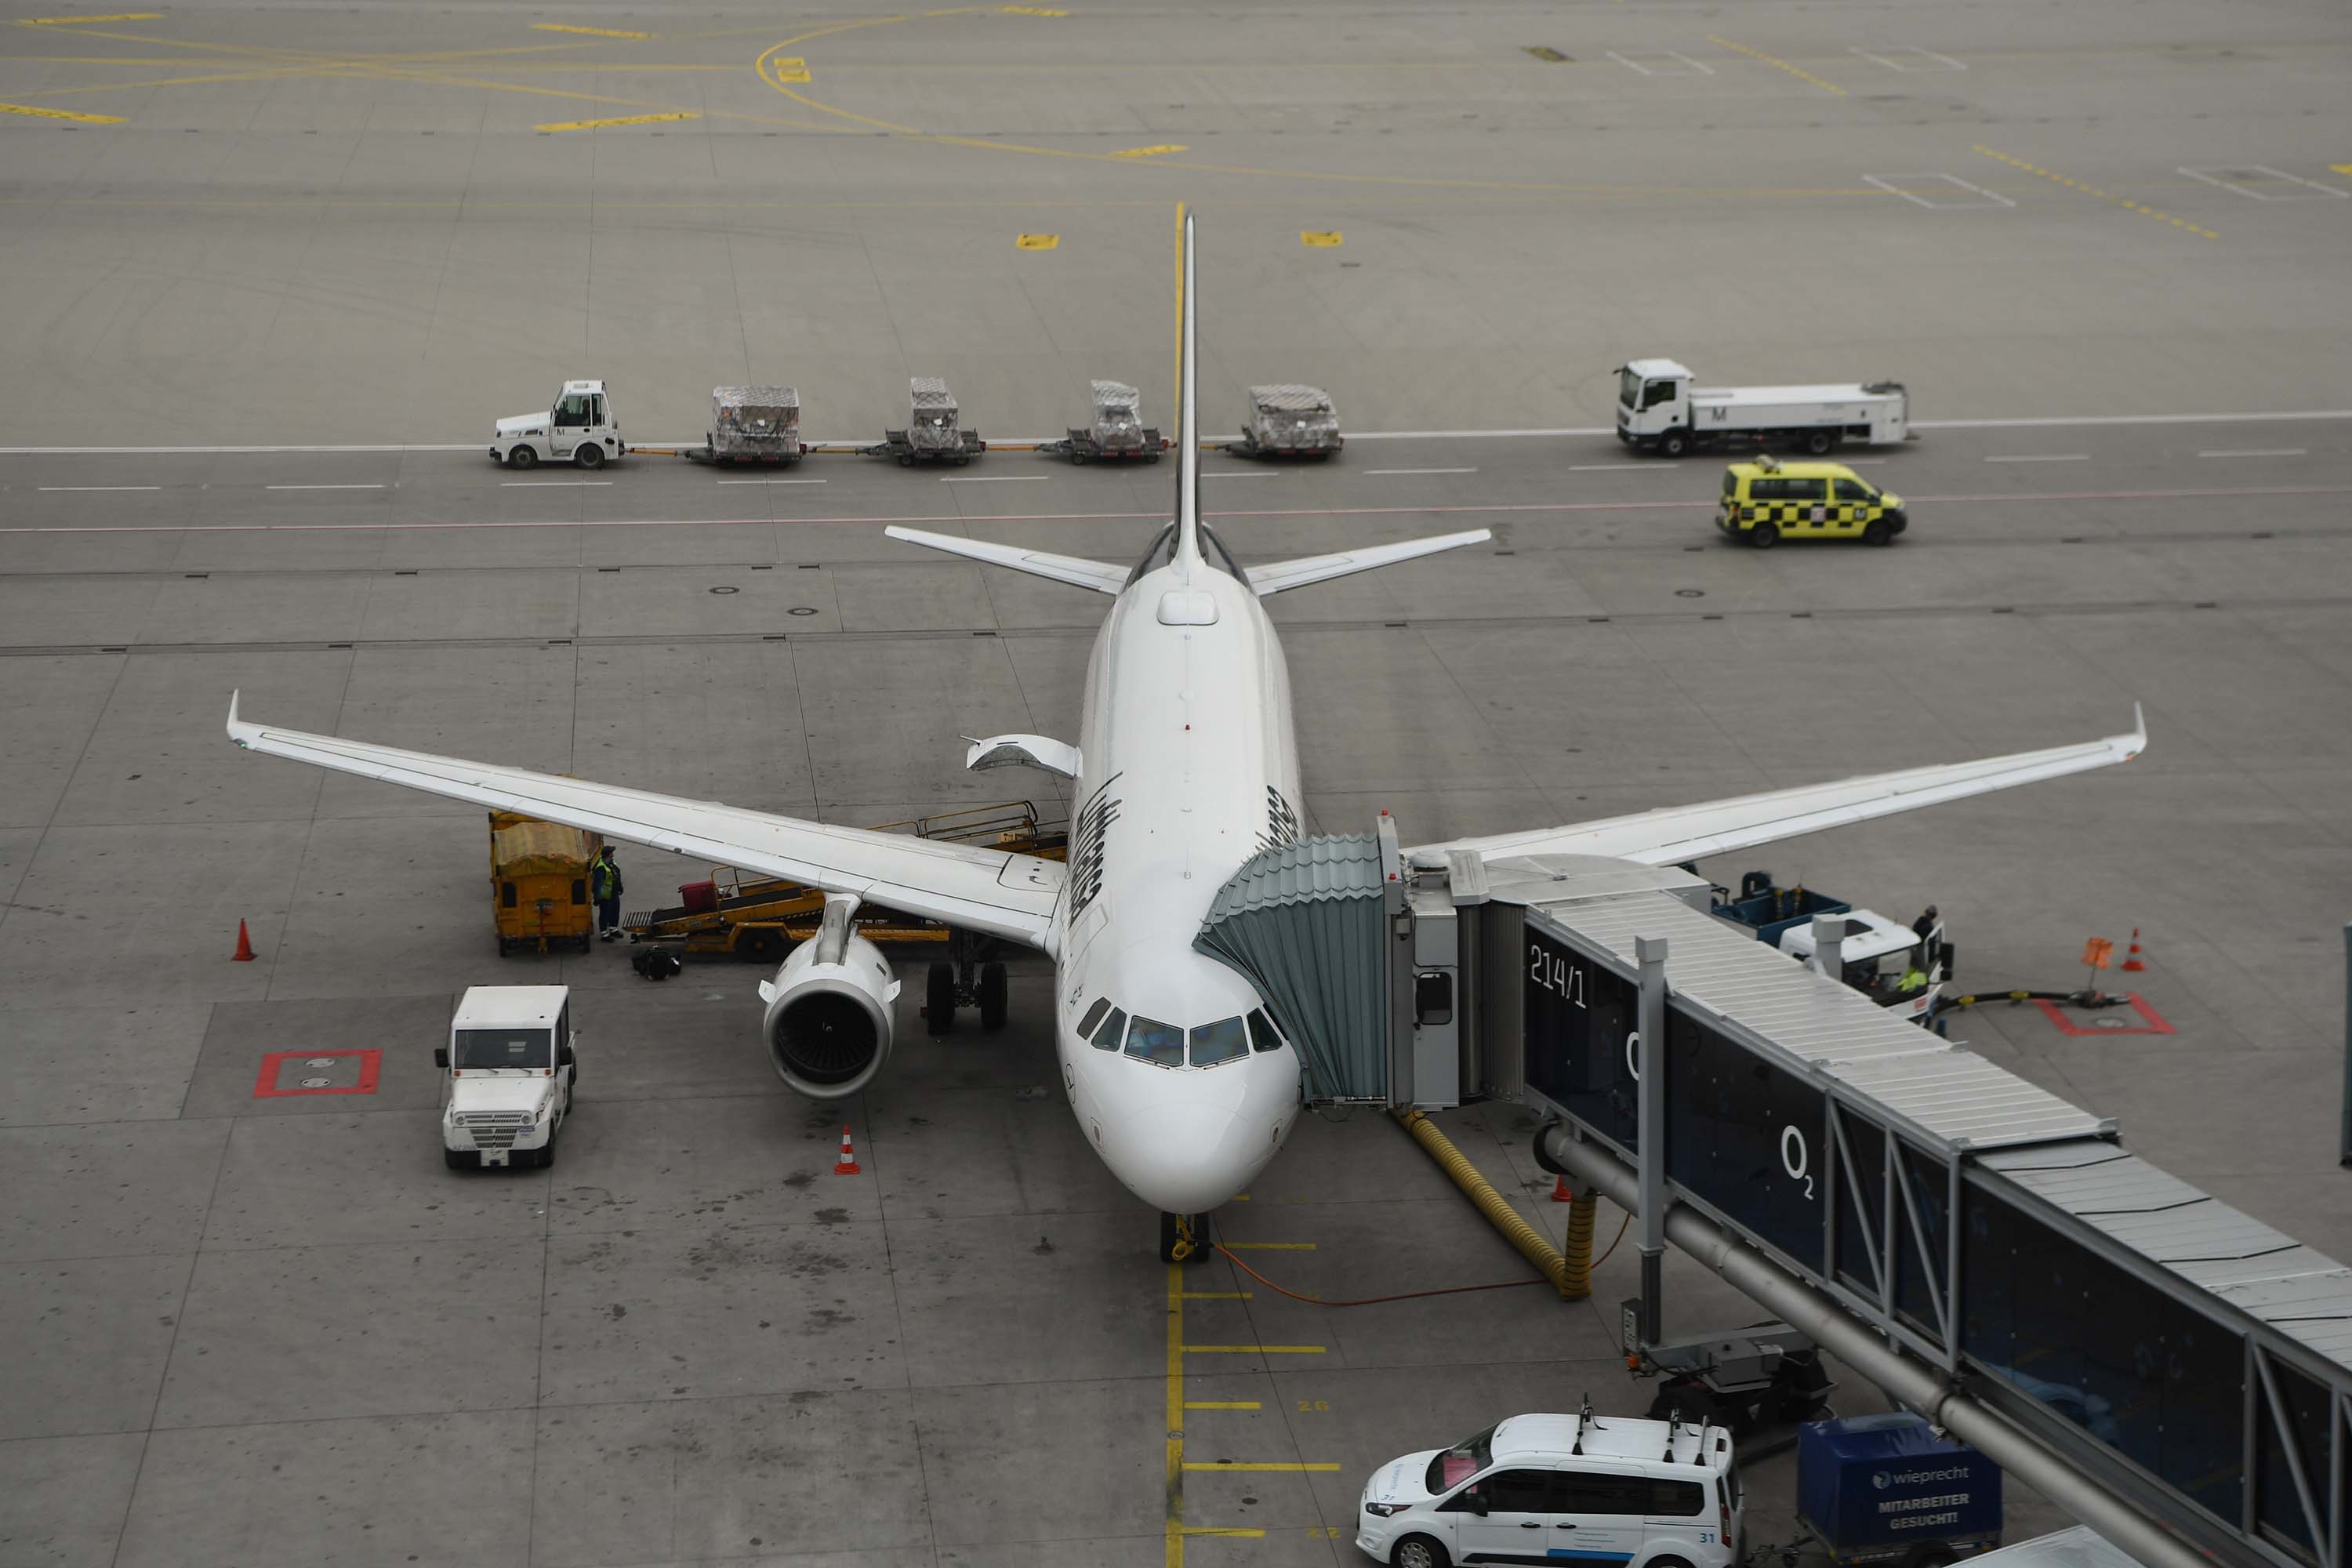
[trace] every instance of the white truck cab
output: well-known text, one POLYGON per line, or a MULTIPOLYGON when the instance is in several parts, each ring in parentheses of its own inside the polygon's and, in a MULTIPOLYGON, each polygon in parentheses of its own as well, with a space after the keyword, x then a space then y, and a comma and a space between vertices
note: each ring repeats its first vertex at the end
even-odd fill
POLYGON ((1448 1563, 1569 1562, 1604 1568, 1734 1567, 1743 1559, 1743 1499, 1730 1436, 1723 1427, 1639 1418, 1595 1416, 1588 1408, 1580 1413, 1517 1415, 1451 1447, 1406 1455, 1375 1470, 1360 1496, 1356 1544, 1361 1552, 1397 1568, 1444 1568, 1448 1563))
POLYGON ((492 459, 516 468, 530 468, 543 461, 569 461, 593 470, 627 452, 604 381, 600 380, 566 381, 549 412, 497 419, 489 452, 492 459))
POLYGON ((517 1165, 551 1166, 559 1131, 568 1114, 577 1071, 567 986, 474 986, 462 995, 451 1024, 449 1045, 435 1049, 436 1065, 444 1070, 445 1095, 442 1117, 446 1164, 454 1169, 517 1165))

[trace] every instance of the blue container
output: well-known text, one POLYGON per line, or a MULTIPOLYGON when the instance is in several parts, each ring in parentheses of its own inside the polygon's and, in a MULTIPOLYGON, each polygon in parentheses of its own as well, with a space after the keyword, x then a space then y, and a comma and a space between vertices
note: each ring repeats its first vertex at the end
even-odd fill
POLYGON ((2002 1521, 2001 1471, 1990 1459, 1964 1445, 1935 1436, 1927 1420, 1914 1415, 1896 1413, 1805 1424, 1800 1430, 1798 1451, 1799 1515, 1840 1564, 1906 1560, 1927 1547, 1929 1554, 1953 1560, 1998 1545, 2002 1521))

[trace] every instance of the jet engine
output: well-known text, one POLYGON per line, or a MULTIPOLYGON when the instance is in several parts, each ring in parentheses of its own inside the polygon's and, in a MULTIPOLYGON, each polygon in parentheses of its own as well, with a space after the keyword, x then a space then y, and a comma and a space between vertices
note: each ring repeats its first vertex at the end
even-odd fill
POLYGON ((759 994, 769 1004, 762 1023, 763 1041, 780 1078, 797 1093, 819 1100, 838 1100, 856 1093, 871 1081, 887 1058, 892 1040, 892 1004, 901 988, 881 952, 850 928, 856 900, 842 897, 828 901, 818 934, 792 952, 772 981, 761 983, 759 994))

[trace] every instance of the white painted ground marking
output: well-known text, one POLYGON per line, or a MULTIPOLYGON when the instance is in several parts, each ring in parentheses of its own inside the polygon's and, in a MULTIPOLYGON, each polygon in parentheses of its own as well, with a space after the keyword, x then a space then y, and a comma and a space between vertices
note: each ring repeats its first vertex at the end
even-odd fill
POLYGON ((2284 458, 2307 455, 2307 448, 2280 448, 2276 449, 2231 449, 2200 450, 2196 455, 2201 458, 2284 458))
POLYGON ((823 479, 728 479, 716 481, 719 485, 821 485, 829 482, 823 479))
POLYGON ((1711 67, 1699 60, 1675 51, 1633 50, 1623 53, 1610 50, 1609 58, 1645 76, 1671 77, 1708 76, 1715 74, 1711 67), (1678 63, 1675 66, 1663 64, 1669 61, 1678 63))
POLYGON ((1618 471, 1624 470, 1663 472, 1671 471, 1674 467, 1672 463, 1646 462, 1622 462, 1617 463, 1570 465, 1568 471, 1618 471))
POLYGON ((1883 465, 1888 460, 1881 458, 1858 458, 1843 459, 1845 467, 1883 465))
POLYGON ((1966 64, 1951 58, 1916 46, 1880 46, 1871 48, 1852 46, 1848 51, 1899 73, 1939 71, 1963 72, 1969 68, 1966 64))
POLYGON ((2013 200, 1947 173, 1927 172, 1887 175, 1864 174, 1864 182, 1930 210, 1984 208, 1991 206, 2015 207, 2013 200), (1958 197, 1961 199, 1934 199, 1939 197, 1958 197))
POLYGON ((1475 473, 1478 471, 1475 468, 1426 468, 1367 470, 1362 471, 1368 476, 1455 475, 1475 473))
POLYGON ((130 486, 70 486, 39 487, 42 493, 88 493, 161 490, 162 487, 154 485, 133 485, 130 486))
POLYGON ((384 484, 348 483, 335 484, 309 484, 268 485, 264 489, 274 491, 337 490, 373 490, 386 488, 384 484))
POLYGON ((576 480, 540 480, 536 481, 501 481, 501 488, 596 488, 610 487, 614 481, 606 480, 591 481, 576 480))
POLYGON ((2062 454, 2058 455, 2027 455, 1987 456, 1982 459, 1989 463, 2017 463, 2059 461, 2089 460, 2090 454, 2062 454))
POLYGON ((2352 197, 2352 193, 2261 164, 2200 168, 2182 166, 2178 172, 2252 199, 2266 201, 2284 201, 2352 197), (2260 187, 2280 184, 2300 186, 2304 189, 2275 190, 2260 187))
POLYGON ((1239 478, 1257 479, 1273 479, 1283 477, 1279 472, 1272 470, 1207 470, 1203 469, 1201 478, 1239 478))
POLYGON ((1044 475, 941 477, 940 483, 989 482, 1042 482, 1049 477, 1044 475))

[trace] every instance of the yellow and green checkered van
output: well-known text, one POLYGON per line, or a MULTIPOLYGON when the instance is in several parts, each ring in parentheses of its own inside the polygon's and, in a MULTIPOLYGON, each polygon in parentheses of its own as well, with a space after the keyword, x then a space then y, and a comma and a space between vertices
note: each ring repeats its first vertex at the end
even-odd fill
POLYGON ((1871 545, 1886 545, 1908 526, 1902 498, 1878 490, 1842 464, 1824 462, 1780 462, 1767 458, 1728 465, 1723 481, 1717 521, 1720 530, 1758 548, 1769 548, 1786 539, 1858 539, 1871 545))

